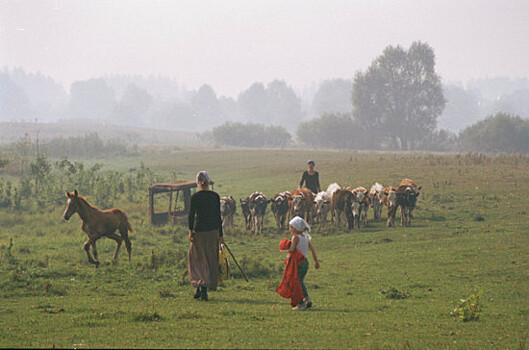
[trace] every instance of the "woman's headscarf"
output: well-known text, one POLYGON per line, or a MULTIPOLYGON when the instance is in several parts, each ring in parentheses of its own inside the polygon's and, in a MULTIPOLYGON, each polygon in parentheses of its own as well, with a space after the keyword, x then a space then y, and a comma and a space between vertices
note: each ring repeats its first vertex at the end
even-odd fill
POLYGON ((207 171, 203 170, 201 171, 199 171, 196 176, 196 181, 197 185, 199 185, 203 182, 207 183, 205 184, 210 184, 213 182, 210 177, 207 171))
POLYGON ((311 230, 310 226, 308 224, 305 220, 298 216, 295 216, 289 223, 296 231, 301 232, 309 238, 309 241, 311 238, 309 234, 311 230))

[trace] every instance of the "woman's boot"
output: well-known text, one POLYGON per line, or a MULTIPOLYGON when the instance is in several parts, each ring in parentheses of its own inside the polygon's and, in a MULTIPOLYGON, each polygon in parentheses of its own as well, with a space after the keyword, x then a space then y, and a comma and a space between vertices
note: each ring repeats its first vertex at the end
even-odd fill
POLYGON ((202 287, 201 290, 202 291, 201 298, 202 301, 208 301, 207 287, 202 287))
POLYGON ((194 299, 196 299, 200 298, 202 294, 200 285, 198 288, 197 286, 196 292, 194 296, 194 299))

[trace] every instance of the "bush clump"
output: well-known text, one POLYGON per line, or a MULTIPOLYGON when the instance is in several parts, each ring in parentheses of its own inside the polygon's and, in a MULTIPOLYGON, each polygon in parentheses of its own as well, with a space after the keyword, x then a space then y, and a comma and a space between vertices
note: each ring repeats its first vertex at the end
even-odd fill
POLYGON ((460 299, 459 305, 452 310, 450 314, 452 317, 456 317, 461 320, 465 322, 469 321, 478 320, 481 312, 482 307, 480 301, 481 296, 483 291, 479 291, 478 293, 474 293, 465 299, 460 299))
POLYGON ((410 294, 407 292, 396 289, 398 288, 393 287, 386 290, 382 290, 379 292, 387 297, 385 298, 392 299, 405 299, 410 297, 410 294))

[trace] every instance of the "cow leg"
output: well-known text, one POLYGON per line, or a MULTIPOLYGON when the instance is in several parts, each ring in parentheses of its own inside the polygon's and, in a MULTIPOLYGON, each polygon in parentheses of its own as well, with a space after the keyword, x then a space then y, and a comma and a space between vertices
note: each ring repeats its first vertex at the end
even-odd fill
POLYGON ((272 214, 274 214, 274 218, 276 222, 277 229, 277 233, 281 232, 281 219, 279 213, 275 212, 272 214))
POLYGON ((335 211, 334 222, 336 226, 340 226, 340 218, 341 212, 338 210, 335 211))
POLYGON ((387 227, 391 227, 394 226, 394 220, 396 212, 396 208, 388 207, 388 212, 387 227))

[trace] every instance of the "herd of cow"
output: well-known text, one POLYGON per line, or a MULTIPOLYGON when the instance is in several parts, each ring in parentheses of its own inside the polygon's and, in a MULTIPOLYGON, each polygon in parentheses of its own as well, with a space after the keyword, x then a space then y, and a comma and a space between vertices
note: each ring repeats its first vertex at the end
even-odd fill
MULTIPOLYGON (((263 222, 267 207, 269 203, 276 222, 278 232, 285 231, 287 219, 294 216, 300 216, 312 224, 316 223, 322 226, 326 224, 329 212, 331 213, 331 220, 338 225, 346 225, 347 229, 359 228, 361 223, 366 227, 368 223, 368 208, 373 208, 374 220, 381 219, 383 206, 387 207, 387 227, 394 226, 395 217, 397 209, 401 207, 401 226, 410 226, 413 211, 421 189, 411 179, 403 179, 398 187, 389 186, 385 187, 378 183, 374 184, 369 191, 363 187, 352 188, 348 187, 343 187, 336 183, 329 184, 327 190, 315 194, 308 189, 302 188, 279 193, 269 200, 260 192, 255 192, 245 199, 239 199, 247 230, 251 230, 255 234, 262 234, 263 222)), ((225 230, 233 226, 233 220, 237 206, 234 198, 230 196, 221 198, 221 213, 223 229, 225 230)))

